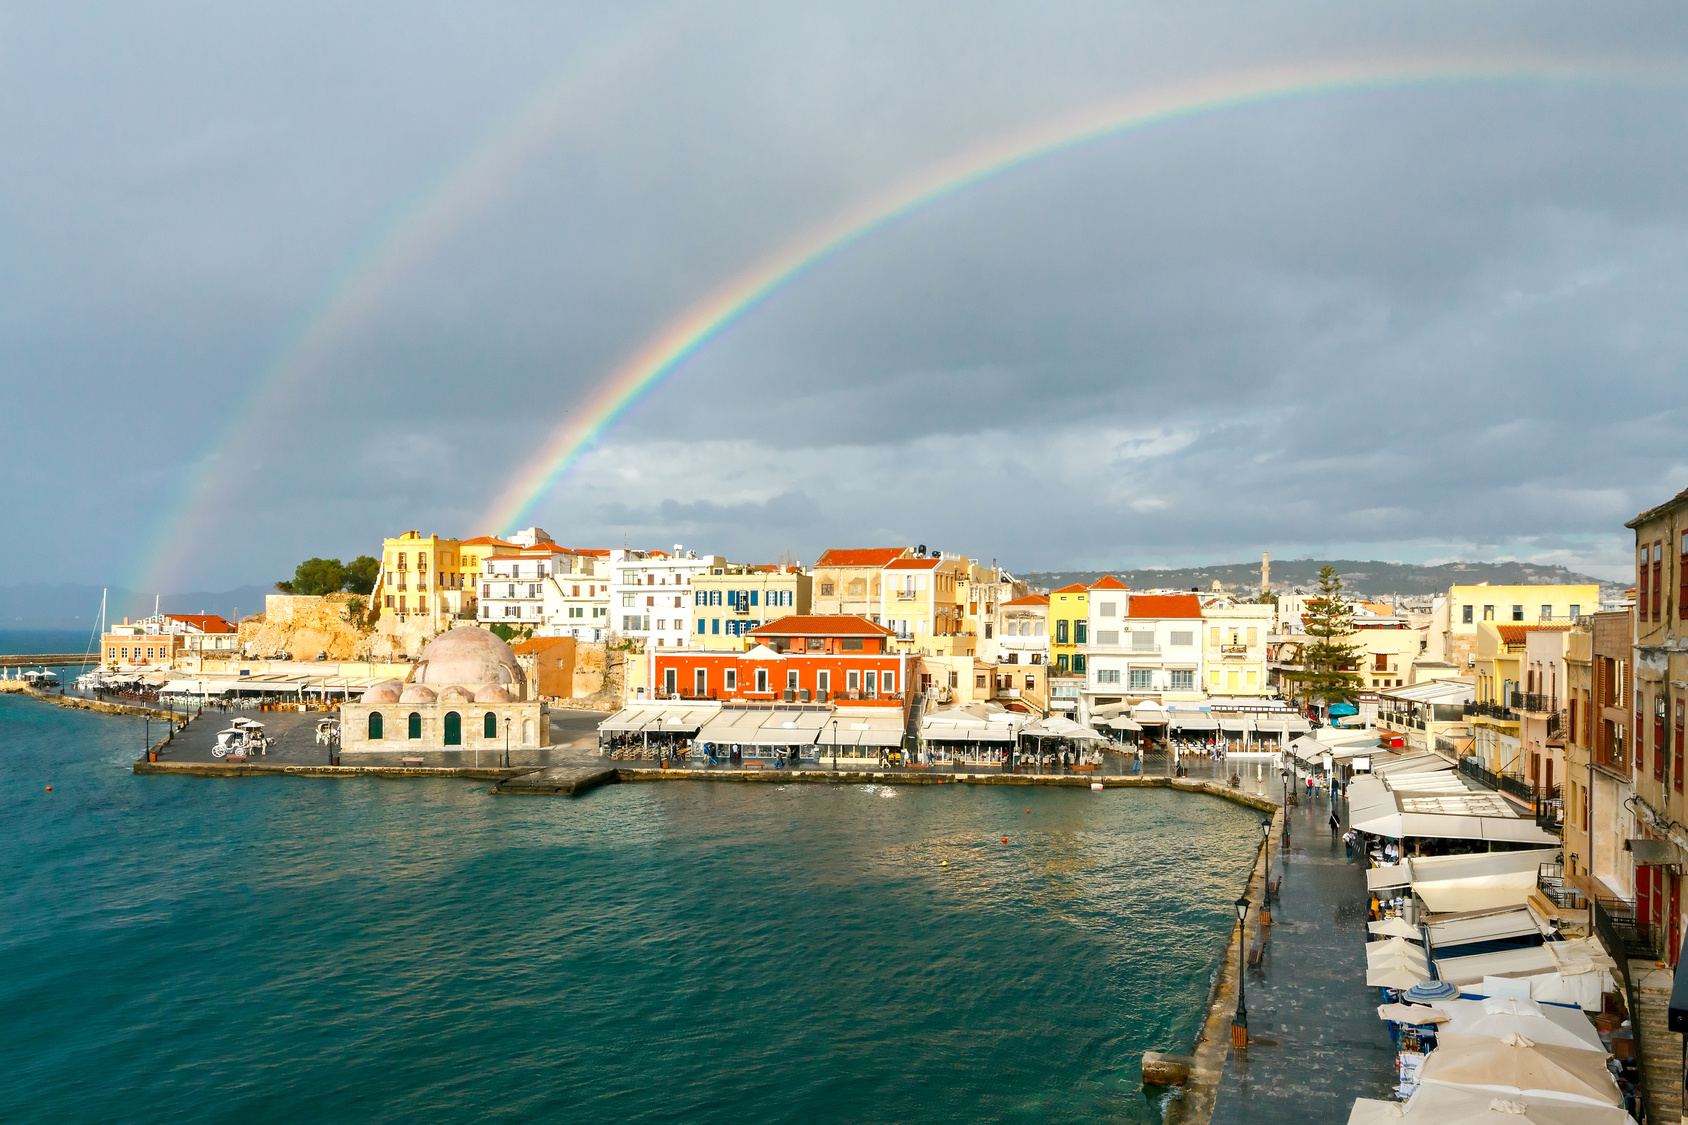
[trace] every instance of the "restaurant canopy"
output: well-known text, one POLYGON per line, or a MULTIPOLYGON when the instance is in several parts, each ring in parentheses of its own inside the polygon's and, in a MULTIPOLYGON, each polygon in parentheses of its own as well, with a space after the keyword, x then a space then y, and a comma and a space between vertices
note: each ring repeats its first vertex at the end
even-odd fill
POLYGON ((1499 1038, 1509 1034, 1520 1034, 1538 1043, 1607 1053, 1596 1027, 1580 1009, 1552 1004, 1540 1004, 1532 1000, 1497 997, 1481 999, 1461 999, 1438 1002, 1438 1007, 1447 1013, 1446 1031, 1499 1038))
POLYGON ((1605 1063, 1604 1054, 1583 1049, 1537 1043, 1520 1034, 1493 1039, 1478 1035, 1452 1033, 1444 1030, 1438 1034, 1438 1045, 1419 1067, 1419 1084, 1518 1095, 1526 1099, 1538 1097, 1603 1106, 1622 1107, 1624 1098, 1605 1063))
POLYGON ((1212 731, 1220 728, 1220 722, 1211 714, 1200 712, 1187 712, 1175 711, 1170 713, 1169 729, 1191 731, 1212 731))
POLYGON ((1558 1098, 1533 1097, 1521 1098, 1489 1091, 1446 1086, 1424 1086, 1406 1102, 1361 1098, 1354 1102, 1347 1125, 1529 1125, 1636 1125, 1634 1119, 1620 1107, 1600 1106, 1558 1098))

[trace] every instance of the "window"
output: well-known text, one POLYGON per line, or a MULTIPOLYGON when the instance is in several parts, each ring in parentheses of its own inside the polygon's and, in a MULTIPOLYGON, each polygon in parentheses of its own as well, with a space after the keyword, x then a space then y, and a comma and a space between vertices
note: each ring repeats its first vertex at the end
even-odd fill
POLYGON ((834 584, 829 582, 822 583, 820 592, 822 596, 832 597, 834 593, 834 584))
POLYGON ((860 675, 858 671, 854 670, 849 670, 846 675, 847 691, 852 692, 858 691, 860 686, 860 675))
POLYGON ((1118 684, 1120 681, 1120 674, 1118 669, 1102 669, 1100 668, 1096 670, 1096 682, 1099 684, 1118 684))
POLYGON ((987 687, 986 676, 982 675, 976 675, 975 680, 976 681, 975 685, 976 689, 983 689, 987 687))
POLYGON ((953 689, 958 687, 959 681, 958 673, 952 669, 948 674, 948 686, 953 689))
POLYGON ((1100 602, 1098 607, 1100 616, 1107 617, 1111 617, 1116 616, 1116 603, 1110 602, 1100 602))
MULTIPOLYGON (((877 672, 873 670, 864 671, 864 684, 863 691, 865 695, 872 697, 877 694, 877 672)), ((952 681, 954 680, 954 674, 952 671, 951 676, 952 681)), ((952 682, 951 687, 956 685, 952 682)))
POLYGON ((1153 651, 1155 647, 1155 638, 1153 630, 1137 630, 1132 632, 1132 649, 1142 651, 1153 651))
POLYGON ((1467 624, 1473 623, 1474 613, 1474 605, 1467 604, 1462 607, 1462 623, 1467 624))
POLYGON ((826 670, 821 670, 816 672, 816 690, 819 692, 825 692, 829 691, 830 683, 830 672, 826 670))
POLYGON ((787 689, 794 692, 799 689, 799 674, 797 670, 790 670, 787 674, 787 689))
POLYGON ((881 674, 881 682, 883 690, 888 695, 894 692, 895 688, 895 673, 887 671, 881 674))
MULTIPOLYGON (((108 659, 116 659, 118 651, 116 647, 113 646, 108 648, 108 659)), ((391 600, 389 597, 389 605, 391 604, 391 600)))
POLYGON ((1035 677, 1031 675, 1027 675, 1024 679, 1024 684, 1025 690, 1034 690, 1036 685, 1035 677))
POLYGON ((1190 669, 1172 670, 1170 674, 1170 685, 1172 691, 1193 691, 1195 687, 1195 671, 1190 669))
POLYGON ((1580 604, 1571 604, 1569 607, 1569 615, 1574 618, 1580 615, 1580 604))
MULTIPOLYGON (((758 606, 759 591, 753 590, 749 592, 749 606, 758 606)), ((772 600, 772 593, 771 591, 769 604, 774 604, 772 600)))
POLYGON ((422 722, 420 714, 416 712, 411 712, 408 717, 407 728, 407 738, 413 740, 419 740, 422 736, 422 722))
POLYGON ((1174 646, 1188 647, 1194 644, 1194 630, 1190 631, 1174 631, 1170 633, 1170 644, 1174 646))
POLYGON ((1389 670, 1388 654, 1384 653, 1374 654, 1374 666, 1373 670, 1377 672, 1385 672, 1389 670))
POLYGON ((1483 621, 1493 621, 1495 614, 1495 606, 1491 604, 1483 606, 1483 621))
POLYGON ((848 594, 852 597, 858 597, 865 596, 866 592, 866 585, 863 579, 858 578, 850 581, 848 585, 848 594))
POLYGON ((460 713, 453 711, 447 713, 444 718, 444 745, 461 745, 462 741, 460 713))
POLYGON ((1074 622, 1075 638, 1075 644, 1086 644, 1088 636, 1088 622, 1084 620, 1080 620, 1074 622))
POLYGON ((765 668, 757 668, 755 674, 755 691, 761 693, 766 693, 768 690, 768 670, 765 668))
POLYGON ((733 692, 737 690, 736 683, 736 669, 729 668, 724 671, 724 690, 728 692, 733 692))
POLYGON ((664 669, 664 676, 663 695, 670 697, 678 694, 677 687, 677 670, 671 667, 664 669))
POLYGON ((379 712, 371 712, 368 717, 367 736, 369 740, 383 740, 383 715, 379 712))
POLYGON ((1056 624, 1056 637, 1055 639, 1057 644, 1067 644, 1069 641, 1069 632, 1070 622, 1067 620, 1058 620, 1056 624))
POLYGON ((1128 676, 1128 686, 1130 690, 1139 691, 1152 690, 1152 669, 1130 668, 1128 676))
POLYGON ((1120 634, 1118 630, 1101 630, 1099 629, 1096 634, 1098 646, 1118 646, 1120 634))
POLYGON ((710 632, 714 635, 719 635, 721 631, 721 619, 711 619, 711 625, 710 632))
POLYGON ((864 651, 863 638, 844 638, 841 642, 841 650, 847 652, 860 652, 864 651))
POLYGON ((1059 671, 1063 673, 1069 671, 1069 657, 1065 654, 1059 654, 1057 657, 1057 666, 1059 671))
POLYGON ((622 593, 622 605, 625 609, 634 607, 636 603, 634 594, 629 593, 622 593))
POLYGON ((1083 654, 1075 654, 1072 663, 1072 670, 1078 674, 1083 674, 1086 669, 1086 656, 1083 654))
POLYGON ((490 739, 497 737, 498 727, 497 718, 495 713, 489 711, 484 714, 483 719, 483 738, 490 739))
POLYGON ((1513 622, 1521 622, 1525 620, 1524 613, 1524 609, 1523 605, 1516 604, 1511 607, 1512 612, 1511 615, 1513 622))
POLYGON ((1553 606, 1545 604, 1540 607, 1540 612, 1539 616, 1542 621, 1551 621, 1553 618, 1553 606))
MULTIPOLYGON (((1249 627, 1247 630, 1247 645, 1254 646, 1258 644, 1258 627, 1249 627)), ((1176 638, 1174 643, 1177 643, 1176 638)))

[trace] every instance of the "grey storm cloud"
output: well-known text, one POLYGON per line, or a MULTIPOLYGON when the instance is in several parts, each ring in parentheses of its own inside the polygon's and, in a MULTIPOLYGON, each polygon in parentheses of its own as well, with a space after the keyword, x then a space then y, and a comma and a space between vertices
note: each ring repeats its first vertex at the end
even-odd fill
POLYGON ((621 363, 695 302, 801 232, 941 159, 1084 108, 1169 83, 1325 59, 1548 56, 1593 60, 1632 83, 1500 82, 1349 92, 1254 105, 1105 139, 1029 163, 908 214, 802 273, 719 333, 636 405, 530 513, 562 541, 688 547, 754 561, 836 545, 922 542, 1027 568, 1222 562, 1270 551, 1404 559, 1520 557, 1622 574, 1624 518, 1688 484, 1680 389, 1688 351, 1688 24, 1664 5, 1429 4, 1386 9, 1339 4, 506 4, 493 7, 184 4, 8 7, 0 21, 0 352, 11 408, 0 416, 0 467, 8 480, 51 479, 10 496, 13 520, 45 554, 8 552, 0 581, 124 579, 169 540, 177 589, 261 581, 307 555, 356 555, 403 528, 480 535, 494 496, 621 363), (282 356, 349 293, 356 312, 288 383, 263 393, 282 356), (464 203, 383 259, 439 185, 463 185, 464 203), (477 164, 538 107, 551 115, 507 160, 477 164))

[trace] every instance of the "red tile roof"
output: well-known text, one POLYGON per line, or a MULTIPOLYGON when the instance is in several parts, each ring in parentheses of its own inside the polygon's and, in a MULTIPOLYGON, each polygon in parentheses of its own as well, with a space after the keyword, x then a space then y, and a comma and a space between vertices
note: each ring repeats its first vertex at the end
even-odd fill
POLYGON ((1088 588, 1092 589, 1123 590, 1128 590, 1131 588, 1110 575, 1106 575, 1100 579, 1088 588))
POLYGON ((893 631, 858 615, 789 615, 750 630, 748 635, 759 637, 810 636, 895 636, 893 631))
POLYGON ((1043 594, 1031 595, 1003 603, 1005 607, 1016 606, 1047 606, 1050 600, 1049 595, 1043 594))
POLYGON ((904 554, 909 548, 903 547, 843 549, 830 549, 823 553, 814 565, 818 567, 881 567, 904 554))
POLYGON ((942 564, 943 560, 938 558, 899 558, 885 564, 883 569, 900 571, 935 570, 942 564))
POLYGON ((1161 619, 1172 618, 1202 618, 1200 599, 1195 594, 1176 594, 1172 595, 1134 595, 1129 598, 1129 617, 1161 619))
POLYGON ((1082 584, 1074 584, 1061 588, 1055 591, 1055 593, 1088 593, 1089 587, 1082 584))
POLYGON ((235 626, 219 615, 163 614, 168 619, 190 624, 207 634, 223 634, 236 632, 235 626))
POLYGON ((477 546, 486 545, 515 548, 516 544, 490 536, 482 536, 460 541, 460 546, 477 546))

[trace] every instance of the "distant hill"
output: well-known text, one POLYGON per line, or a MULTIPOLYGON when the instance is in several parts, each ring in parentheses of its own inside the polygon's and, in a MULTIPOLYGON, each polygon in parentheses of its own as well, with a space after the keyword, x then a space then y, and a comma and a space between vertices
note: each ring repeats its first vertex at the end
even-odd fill
MULTIPOLYGON (((1573 572, 1562 566, 1511 562, 1455 562, 1432 566, 1378 561, 1336 560, 1271 560, 1271 587, 1282 594, 1292 587, 1309 589, 1316 585, 1318 571, 1328 563, 1343 576, 1345 589, 1362 596, 1374 597, 1390 595, 1419 596, 1445 593, 1450 586, 1488 582, 1493 585, 1554 584, 1598 584, 1606 594, 1621 592, 1622 585, 1573 572)), ((1227 591, 1254 594, 1259 592, 1260 563, 1252 562, 1173 569, 1149 568, 1110 571, 1028 572, 1020 576, 1032 585, 1054 589, 1076 583, 1089 584, 1108 572, 1135 589, 1198 587, 1206 592, 1217 579, 1227 591)))
MULTIPOLYGON (((0 629, 91 629, 99 616, 102 590, 96 586, 31 584, 0 588, 0 629)), ((263 611, 265 594, 274 593, 273 587, 246 586, 223 592, 196 592, 163 595, 158 604, 163 612, 217 614, 232 619, 237 608, 243 616, 263 611)), ((154 595, 114 588, 108 592, 107 622, 121 622, 125 616, 135 619, 154 613, 154 595)))

